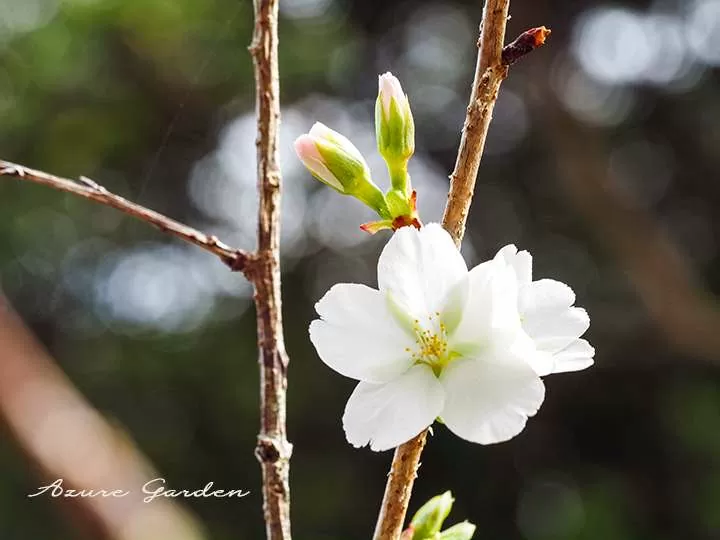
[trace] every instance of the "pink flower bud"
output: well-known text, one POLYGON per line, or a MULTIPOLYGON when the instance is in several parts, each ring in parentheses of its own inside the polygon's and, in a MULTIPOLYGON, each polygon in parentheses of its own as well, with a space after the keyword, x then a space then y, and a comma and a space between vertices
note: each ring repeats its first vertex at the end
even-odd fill
POLYGON ((409 102, 398 79, 388 72, 379 76, 379 91, 375 110, 376 134, 379 152, 391 168, 391 178, 393 182, 393 187, 407 193, 408 191, 406 174, 405 170, 407 162, 414 152, 414 123, 409 102))
POLYGON ((328 169, 322 156, 316 145, 315 140, 311 134, 304 134, 297 138, 294 144, 295 150, 298 156, 309 171, 320 180, 328 184, 332 187, 341 192, 345 191, 342 185, 332 172, 328 169))
POLYGON ((294 144, 297 155, 309 171, 319 180, 343 194, 352 196, 360 200, 373 209, 383 218, 390 218, 385 197, 382 192, 372 181, 369 169, 361 153, 347 138, 318 122, 313 125, 309 132, 298 137, 294 144))
POLYGON ((393 75, 389 72, 386 73, 379 76, 379 94, 382 103, 383 111, 386 117, 389 117, 391 108, 391 101, 394 97, 397 102, 399 107, 402 109, 406 106, 407 98, 402 88, 400 81, 393 75))

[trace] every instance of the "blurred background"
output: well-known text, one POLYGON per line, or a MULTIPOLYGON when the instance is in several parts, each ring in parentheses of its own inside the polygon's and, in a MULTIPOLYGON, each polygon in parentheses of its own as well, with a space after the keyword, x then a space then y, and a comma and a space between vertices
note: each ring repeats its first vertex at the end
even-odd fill
MULTIPOLYGON (((448 524, 467 518, 478 525, 477 539, 530 540, 720 539, 720 131, 720 0, 592 1, 512 1, 508 38, 539 24, 554 30, 548 44, 513 67, 498 101, 462 250, 474 265, 510 241, 533 252, 537 277, 553 277, 571 285, 592 317, 588 338, 598 351, 592 370, 548 377, 546 402, 524 432, 508 443, 484 447, 464 442, 438 426, 426 450, 411 509, 448 488, 458 498, 448 524)), ((9 540, 98 538, 199 539, 263 538, 259 466, 252 455, 259 423, 254 311, 249 285, 214 258, 110 209, 35 185, 0 177, 0 539, 9 540), (211 480, 220 488, 251 490, 244 499, 193 499, 177 504, 26 498, 39 486, 64 477, 68 487, 133 488, 158 475, 174 489, 200 489, 211 480)), ((363 206, 315 183, 295 158, 291 141, 318 120, 349 136, 366 155, 379 185, 388 186, 384 168, 374 149, 373 111, 378 73, 390 70, 400 78, 411 100, 417 127, 417 153, 410 167, 424 221, 440 220, 474 71, 481 4, 474 0, 281 0, 280 61, 283 108, 281 153, 285 181, 282 256, 286 342, 290 357, 288 407, 294 537, 302 540, 368 539, 372 532, 392 454, 353 449, 344 439, 340 418, 353 384, 320 363, 306 335, 315 302, 336 281, 375 284, 374 266, 387 234, 368 237, 357 226, 373 217, 363 206)), ((249 0, 0 0, 0 157, 68 177, 89 176, 115 192, 216 235, 236 247, 253 248, 256 221, 254 91, 249 54, 253 8, 249 0)))

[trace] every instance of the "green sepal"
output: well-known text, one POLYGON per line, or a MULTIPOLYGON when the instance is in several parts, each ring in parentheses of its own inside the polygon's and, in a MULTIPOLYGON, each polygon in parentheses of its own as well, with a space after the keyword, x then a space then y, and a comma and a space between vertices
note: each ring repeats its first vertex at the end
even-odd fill
POLYGON ((394 218, 402 216, 409 216, 413 215, 414 211, 412 204, 407 195, 404 191, 393 189, 391 189, 385 196, 389 212, 391 217, 394 218))
POLYGON ((393 224, 392 220, 381 220, 379 221, 375 221, 364 223, 360 225, 361 230, 373 235, 382 230, 393 230, 393 224))

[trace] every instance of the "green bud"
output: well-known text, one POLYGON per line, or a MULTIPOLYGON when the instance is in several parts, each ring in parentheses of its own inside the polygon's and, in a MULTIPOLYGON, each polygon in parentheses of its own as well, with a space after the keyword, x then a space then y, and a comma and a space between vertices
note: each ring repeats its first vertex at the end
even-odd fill
POLYGON ((464 521, 453 526, 446 530, 441 532, 436 538, 439 540, 470 540, 474 534, 476 526, 466 521, 464 521))
POLYGON ((295 149, 298 156, 314 177, 342 194, 355 197, 377 212, 382 217, 386 219, 391 218, 384 195, 377 185, 372 181, 369 169, 361 153, 347 138, 319 123, 315 123, 308 134, 301 135, 295 142, 295 149))
POLYGON ((411 520, 411 527, 414 529, 413 540, 424 540, 432 537, 439 532, 452 507, 454 500, 450 491, 444 493, 432 498, 419 509, 411 520))
POLYGON ((414 152, 415 147, 414 122, 408 99, 404 92, 398 79, 388 72, 379 77, 379 90, 375 109, 376 135, 379 152, 388 164, 393 188, 408 194, 410 190, 407 172, 407 162, 414 152))

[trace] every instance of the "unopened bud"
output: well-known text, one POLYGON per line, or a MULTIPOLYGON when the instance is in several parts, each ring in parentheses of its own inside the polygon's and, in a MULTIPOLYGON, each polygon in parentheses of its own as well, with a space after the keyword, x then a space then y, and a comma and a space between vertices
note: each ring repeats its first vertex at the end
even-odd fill
POLYGON ((347 138, 318 122, 314 124, 308 134, 301 135, 295 142, 295 149, 298 156, 306 167, 316 178, 344 195, 349 195, 357 198, 373 209, 382 217, 387 218, 389 214, 383 193, 372 180, 369 169, 361 153, 347 138))
POLYGON ((394 189, 400 190, 404 192, 408 192, 407 162, 414 152, 415 146, 414 122, 408 99, 398 79, 388 72, 379 77, 379 91, 375 109, 376 135, 379 152, 388 164, 394 189))

